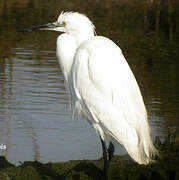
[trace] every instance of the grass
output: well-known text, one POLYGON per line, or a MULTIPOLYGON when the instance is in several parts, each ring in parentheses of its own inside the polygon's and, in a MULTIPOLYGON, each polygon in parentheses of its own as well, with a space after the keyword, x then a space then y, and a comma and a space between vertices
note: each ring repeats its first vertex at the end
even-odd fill
MULTIPOLYGON (((0 159, 0 180, 103 180, 102 166, 103 167, 103 159, 95 160, 79 160, 64 162, 52 163, 54 162, 47 163, 43 163, 35 161, 25 161, 20 166, 16 166, 7 161, 5 157, 1 156, 0 159)), ((160 180, 179 180, 179 129, 173 133, 169 133, 165 140, 161 143, 160 139, 156 138, 155 145, 160 152, 160 157, 156 157, 156 163, 151 164, 146 166, 144 165, 139 165, 135 163, 127 156, 119 156, 115 155, 112 160, 109 172, 109 179, 112 180, 160 180)))

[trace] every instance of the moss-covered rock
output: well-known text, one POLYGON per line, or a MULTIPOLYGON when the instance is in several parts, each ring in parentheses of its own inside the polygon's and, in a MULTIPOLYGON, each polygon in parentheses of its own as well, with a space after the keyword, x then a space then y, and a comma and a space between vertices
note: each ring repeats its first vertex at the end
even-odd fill
POLYGON ((0 180, 10 180, 10 177, 4 172, 0 172, 0 180))
POLYGON ((8 168, 11 167, 15 167, 15 165, 14 165, 7 161, 7 160, 4 156, 0 156, 0 169, 8 168))
MULTIPOLYGON (((35 161, 27 161, 18 166, 13 165, 6 160, 5 157, 0 157, 0 180, 103 180, 102 166, 103 167, 103 159, 95 160, 78 160, 65 162, 55 163, 42 163, 35 161)), ((151 164, 146 166, 144 165, 139 165, 133 162, 129 156, 119 156, 115 155, 112 160, 111 165, 109 171, 109 180, 136 180, 140 179, 149 180, 178 180, 179 178, 179 129, 174 133, 170 133, 166 139, 162 143, 159 138, 155 140, 155 145, 160 152, 160 157, 156 157, 156 163, 151 164)))
POLYGON ((9 174, 7 175, 11 178, 9 179, 18 180, 28 180, 32 179, 37 180, 41 180, 41 175, 37 172, 35 168, 31 166, 28 166, 24 167, 19 167, 11 168, 7 169, 6 174, 9 174))

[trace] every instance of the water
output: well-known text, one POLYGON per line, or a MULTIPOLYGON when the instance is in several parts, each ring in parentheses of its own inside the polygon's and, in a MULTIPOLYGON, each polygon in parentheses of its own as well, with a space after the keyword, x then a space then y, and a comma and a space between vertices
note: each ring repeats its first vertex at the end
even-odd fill
MULTIPOLYGON (((72 159, 82 159, 86 158, 95 159, 102 156, 102 152, 99 138, 85 121, 81 120, 72 120, 69 108, 69 97, 64 85, 64 79, 58 64, 55 51, 56 47, 56 38, 59 33, 48 32, 19 33, 17 30, 36 25, 54 21, 62 10, 71 10, 85 13, 92 19, 96 26, 97 33, 108 37, 115 41, 122 49, 135 75, 141 89, 148 112, 149 116, 149 120, 152 130, 152 136, 165 136, 167 132, 174 129, 179 126, 179 60, 179 55, 178 51, 179 47, 179 29, 178 25, 179 15, 177 11, 179 3, 168 4, 166 0, 157 5, 154 1, 153 5, 148 2, 142 3, 138 0, 131 2, 117 1, 81 1, 55 1, 51 2, 47 1, 38 1, 32 0, 8 2, 4 0, 0 5, 0 20, 1 24, 0 29, 0 144, 6 145, 6 149, 0 149, 0 155, 6 155, 9 161, 18 164, 18 161, 33 160, 38 160, 43 162, 54 161, 64 161, 72 159), (158 13, 160 21, 158 23, 158 13)), ((120 148, 116 153, 125 153, 120 148)))

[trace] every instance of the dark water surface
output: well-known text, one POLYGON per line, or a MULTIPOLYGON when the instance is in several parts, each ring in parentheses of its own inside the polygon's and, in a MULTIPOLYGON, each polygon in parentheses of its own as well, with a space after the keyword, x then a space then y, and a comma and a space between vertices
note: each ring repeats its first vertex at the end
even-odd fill
MULTIPOLYGON (((24 33, 19 33, 18 30, 28 27, 36 25, 55 21, 62 10, 69 10, 78 11, 87 14, 96 26, 97 34, 107 36, 118 44, 121 48, 136 77, 142 92, 149 115, 149 121, 152 128, 152 136, 165 136, 167 132, 179 126, 179 15, 179 2, 174 0, 154 1, 154 4, 149 1, 129 0, 76 0, 56 0, 52 1, 46 0, 27 0, 23 1, 19 0, 9 1, 5 0, 1 0, 0 7, 0 148, 0 155, 5 155, 12 162, 17 164, 19 160, 39 160, 44 162, 51 161, 64 161, 72 159, 80 159, 87 158, 94 159, 102 156, 102 152, 100 142, 97 136, 88 124, 82 120, 71 120, 71 113, 69 109, 69 97, 64 87, 63 77, 56 56, 56 39, 58 33, 45 31, 24 33), (2 150, 2 144, 6 146, 6 150, 2 150)), ((117 153, 122 153, 119 149, 117 153)))

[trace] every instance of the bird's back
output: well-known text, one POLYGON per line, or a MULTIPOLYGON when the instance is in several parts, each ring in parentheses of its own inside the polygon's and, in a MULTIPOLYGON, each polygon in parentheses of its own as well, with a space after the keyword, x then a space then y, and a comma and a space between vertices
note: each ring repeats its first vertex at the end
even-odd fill
POLYGON ((96 124, 100 126, 106 136, 110 138, 111 141, 116 141, 123 145, 131 157, 137 162, 141 164, 147 164, 151 159, 151 155, 156 151, 151 140, 146 110, 140 91, 134 76, 125 59, 119 47, 110 40, 104 37, 96 36, 81 44, 77 50, 71 72, 70 79, 72 85, 70 88, 74 99, 73 103, 78 111, 85 116, 92 125, 96 124))

